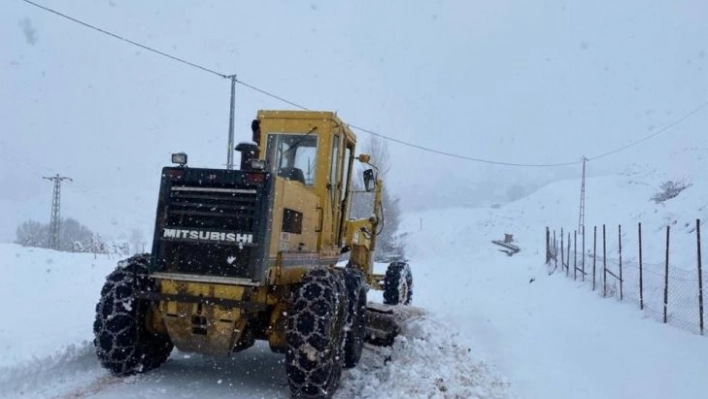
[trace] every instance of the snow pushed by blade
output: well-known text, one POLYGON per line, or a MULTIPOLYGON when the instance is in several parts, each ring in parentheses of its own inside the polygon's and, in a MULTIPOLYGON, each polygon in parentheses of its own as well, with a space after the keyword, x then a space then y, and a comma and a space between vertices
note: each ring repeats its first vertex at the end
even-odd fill
POLYGON ((463 336, 443 320, 420 308, 400 306, 395 310, 401 323, 402 331, 391 347, 376 347, 367 345, 360 364, 343 376, 341 387, 335 398, 437 398, 442 399, 465 398, 483 398, 487 399, 512 398, 508 383, 496 374, 494 370, 475 356, 475 350, 466 341, 463 336))

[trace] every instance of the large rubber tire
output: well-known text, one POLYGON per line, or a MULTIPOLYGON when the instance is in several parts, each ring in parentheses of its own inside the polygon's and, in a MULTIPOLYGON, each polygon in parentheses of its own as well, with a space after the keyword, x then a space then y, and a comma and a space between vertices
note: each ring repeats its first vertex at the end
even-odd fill
POLYGON ((398 304, 409 305, 412 303, 413 291, 413 279, 410 267, 406 262, 392 262, 387 269, 384 280, 384 304, 393 305, 400 305, 398 304))
POLYGON ((101 292, 101 297, 96 307, 94 326, 94 344, 98 358, 103 367, 111 371, 114 375, 123 376, 146 372, 163 364, 174 347, 168 336, 156 334, 149 331, 146 326, 150 305, 150 301, 134 299, 136 291, 154 291, 155 287, 148 277, 149 254, 142 254, 119 262, 117 267, 107 278, 101 292))
POLYGON ((366 284, 364 275, 360 270, 352 268, 343 269, 346 288, 349 301, 348 314, 345 337, 344 352, 344 368, 354 368, 358 363, 361 357, 366 336, 366 330, 367 320, 366 315, 367 293, 368 289, 366 284))
POLYGON ((295 292, 288 315, 288 322, 286 334, 287 343, 286 362, 286 370, 292 398, 329 398, 338 386, 343 366, 343 349, 344 331, 347 315, 348 302, 343 274, 326 268, 315 268, 306 273, 299 288, 295 292))

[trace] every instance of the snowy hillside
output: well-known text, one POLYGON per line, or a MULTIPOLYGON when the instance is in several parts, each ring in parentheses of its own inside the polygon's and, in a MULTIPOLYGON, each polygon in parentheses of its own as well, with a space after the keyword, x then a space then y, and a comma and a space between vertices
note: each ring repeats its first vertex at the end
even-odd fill
MULTIPOLYGON (((693 232, 696 219, 708 220, 708 182, 704 176, 708 167, 708 145, 700 148, 677 149, 662 156, 653 156, 653 162, 633 164, 613 175, 588 178, 586 185, 586 235, 591 236, 593 226, 607 225, 616 234, 617 225, 622 224, 627 230, 627 245, 634 245, 636 224, 642 221, 646 231, 644 238, 646 245, 644 257, 654 262, 661 262, 663 258, 664 229, 666 225, 676 226, 675 234, 687 234, 693 232), (657 205, 649 199, 659 191, 660 184, 668 180, 684 180, 692 185, 677 197, 657 205)), ((496 208, 488 207, 469 209, 445 209, 409 215, 401 230, 414 233, 423 226, 424 231, 439 229, 436 233, 425 237, 434 240, 427 246, 415 240, 408 244, 409 256, 413 259, 438 253, 440 248, 450 244, 457 245, 456 250, 476 252, 479 245, 486 246, 489 240, 503 238, 503 233, 510 233, 526 247, 543 254, 546 226, 559 231, 564 227, 566 232, 577 229, 580 188, 580 179, 572 179, 553 183, 521 200, 496 208), (474 236, 476 241, 464 242, 474 236)), ((679 264, 695 264, 695 241, 685 239, 685 247, 675 248, 675 262, 679 264)), ((610 246, 608 256, 616 255, 616 246, 610 246)), ((589 170, 594 165, 590 161, 589 170)))
MULTIPOLYGON (((705 360, 708 350, 706 338, 657 322, 651 313, 642 313, 634 301, 604 300, 591 292, 588 285, 566 279, 563 272, 550 275, 543 264, 545 253, 545 227, 576 229, 580 180, 568 180, 552 184, 525 198, 499 208, 453 209, 431 211, 408 216, 404 229, 408 234, 408 255, 416 267, 418 304, 440 316, 446 316, 478 342, 477 347, 508 376, 517 391, 530 398, 650 398, 659 397, 696 398, 705 396, 708 386, 703 377, 708 370, 705 360), (510 258, 497 251, 491 240, 502 239, 505 233, 512 233, 522 252, 510 258)), ((617 256, 617 224, 624 224, 625 264, 636 263, 636 223, 643 222, 644 258, 646 270, 658 264, 663 272, 665 225, 674 227, 671 254, 672 271, 689 273, 695 282, 696 244, 694 228, 696 219, 708 220, 708 186, 704 176, 708 165, 708 147, 679 150, 655 157, 653 164, 635 165, 614 176, 590 178, 587 183, 587 227, 606 223, 609 230, 608 258, 617 256), (693 185, 676 197, 658 205, 649 200, 664 180, 684 178, 693 185)), ((697 311, 697 285, 689 295, 697 311)), ((708 283, 704 272, 704 287, 708 283)))

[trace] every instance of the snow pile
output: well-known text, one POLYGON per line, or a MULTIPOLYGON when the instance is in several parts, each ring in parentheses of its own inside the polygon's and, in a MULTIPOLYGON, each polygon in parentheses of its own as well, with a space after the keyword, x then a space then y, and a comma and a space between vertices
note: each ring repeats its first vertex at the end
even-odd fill
POLYGON ((341 387, 335 398, 431 398, 442 399, 465 398, 482 398, 489 399, 510 397, 509 384, 500 377, 487 365, 475 356, 476 349, 470 346, 468 340, 442 319, 438 318, 419 308, 410 308, 403 312, 407 315, 400 334, 392 347, 382 348, 367 345, 361 363, 354 369, 344 374, 341 387))

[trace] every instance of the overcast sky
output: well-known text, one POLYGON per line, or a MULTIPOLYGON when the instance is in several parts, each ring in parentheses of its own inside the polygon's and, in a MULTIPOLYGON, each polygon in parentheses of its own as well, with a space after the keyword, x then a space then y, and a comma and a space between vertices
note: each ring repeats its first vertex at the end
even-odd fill
MULTIPOLYGON (((118 34, 226 74, 235 73, 243 81, 313 109, 337 111, 344 121, 419 145, 468 156, 518 163, 566 162, 598 154, 643 137, 672 122, 708 100, 708 3, 704 0, 675 2, 659 1, 346 1, 190 1, 148 2, 136 0, 76 1, 36 0, 42 4, 118 34)), ((164 58, 90 30, 18 0, 4 0, 0 6, 0 198, 11 209, 0 217, 0 240, 10 239, 17 222, 30 217, 48 219, 51 184, 40 177, 58 173, 74 178, 65 191, 63 214, 105 227, 105 216, 115 228, 151 228, 160 167, 168 163, 170 152, 188 151, 192 166, 221 167, 226 161, 230 85, 227 80, 164 58)), ((436 155, 391 143, 392 167, 389 186, 402 196, 404 207, 415 208, 459 186, 470 186, 496 172, 520 179, 542 176, 567 177, 579 168, 538 170, 497 168, 436 155)), ((237 85, 236 141, 250 138, 249 123, 259 109, 292 109, 287 105, 237 85)), ((708 131, 708 118, 705 111, 655 139, 654 145, 669 145, 691 132, 708 131)), ((643 154, 640 146, 592 165, 592 173, 609 173, 643 154)))

